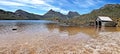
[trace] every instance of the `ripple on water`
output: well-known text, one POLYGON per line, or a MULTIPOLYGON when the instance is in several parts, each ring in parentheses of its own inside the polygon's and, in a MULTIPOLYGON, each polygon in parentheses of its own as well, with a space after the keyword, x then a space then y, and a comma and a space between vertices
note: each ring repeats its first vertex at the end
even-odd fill
POLYGON ((39 54, 37 53, 46 54, 50 53, 52 54, 56 54, 60 53, 62 54, 64 53, 69 54, 67 53, 75 54, 73 53, 80 54, 98 54, 116 54, 120 53, 120 35, 120 31, 119 33, 120 28, 104 28, 98 29, 91 27, 79 27, 71 26, 73 27, 59 26, 58 25, 51 23, 53 24, 43 24, 36 22, 38 23, 28 23, 28 22, 24 24, 25 23, 13 23, 5 24, 0 23, 0 53, 5 54, 14 53, 18 54, 20 53, 24 54, 26 53, 31 54, 29 53, 39 54), (13 28, 18 29, 14 31, 12 30, 13 28))

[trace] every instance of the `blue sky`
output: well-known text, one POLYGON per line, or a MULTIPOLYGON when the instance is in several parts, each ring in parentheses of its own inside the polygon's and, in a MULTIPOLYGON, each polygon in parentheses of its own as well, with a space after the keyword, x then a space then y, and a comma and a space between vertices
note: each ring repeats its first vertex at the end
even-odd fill
POLYGON ((64 14, 66 14, 70 11, 75 11, 81 14, 85 14, 90 12, 95 9, 97 9, 105 5, 106 4, 117 4, 115 3, 119 4, 118 3, 120 4, 120 0, 0 0, 0 9, 1 9, 14 12, 15 10, 20 9, 24 10, 28 12, 42 15, 46 13, 48 10, 52 9, 56 11, 60 12, 64 14))

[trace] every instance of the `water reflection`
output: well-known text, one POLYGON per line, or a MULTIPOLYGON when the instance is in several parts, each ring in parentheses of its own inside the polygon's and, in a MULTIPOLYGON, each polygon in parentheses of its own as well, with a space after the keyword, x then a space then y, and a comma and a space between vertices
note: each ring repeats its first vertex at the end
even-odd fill
MULTIPOLYGON (((13 53, 13 54, 17 52, 19 54, 22 52, 29 52, 35 54, 38 52, 44 52, 42 53, 38 53, 37 54, 45 54, 44 53, 49 54, 49 53, 54 54, 51 52, 56 52, 57 49, 57 53, 55 53, 56 54, 60 53, 65 54, 64 51, 68 52, 68 53, 81 51, 84 53, 83 49, 84 50, 86 51, 84 52, 88 52, 87 54, 93 50, 93 53, 96 52, 96 49, 103 50, 107 48, 108 48, 107 50, 110 51, 115 48, 116 48, 116 46, 119 48, 119 42, 120 34, 120 28, 116 27, 104 27, 100 28, 90 27, 68 26, 70 27, 64 26, 60 26, 57 24, 53 23, 49 23, 33 22, 0 22, 0 53, 3 51, 3 53, 1 54, 6 54, 13 53), (12 29, 18 29, 13 31, 12 29), (110 41, 111 43, 113 45, 110 45, 110 41), (112 46, 113 48, 110 47, 112 46), (106 36, 107 35, 109 36, 106 36), (50 50, 52 51, 49 51, 50 50)), ((106 52, 106 50, 105 51, 101 51, 102 53, 106 52)), ((81 53, 77 53, 75 54, 79 54, 81 53)))
POLYGON ((73 26, 68 26, 70 27, 65 26, 61 26, 54 24, 48 24, 46 25, 49 30, 52 31, 55 29, 58 29, 60 33, 64 32, 68 32, 69 37, 70 36, 75 35, 81 33, 81 32, 91 36, 91 37, 95 37, 99 36, 99 33, 104 32, 119 32, 120 30, 120 28, 116 27, 103 27, 99 28, 93 27, 81 27, 75 26, 77 27, 73 26))
POLYGON ((88 37, 94 38, 100 35, 99 34, 99 33, 104 32, 119 32, 120 30, 120 28, 116 27, 103 27, 99 28, 91 27, 86 27, 72 26, 59 26, 58 24, 52 23, 48 23, 34 22, 1 22, 0 25, 0 33, 1 35, 4 34, 8 33, 9 34, 21 33, 22 32, 32 34, 42 34, 51 33, 52 34, 59 33, 59 35, 64 34, 62 35, 71 36, 78 36, 76 35, 81 36, 83 35, 80 35, 81 33, 85 35, 86 36, 90 36, 88 37), (12 30, 15 29, 17 30, 12 30))

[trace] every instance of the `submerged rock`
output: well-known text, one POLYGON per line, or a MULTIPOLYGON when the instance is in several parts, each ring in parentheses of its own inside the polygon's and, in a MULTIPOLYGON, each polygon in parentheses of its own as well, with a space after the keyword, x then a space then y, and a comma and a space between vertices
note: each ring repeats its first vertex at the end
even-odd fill
POLYGON ((14 30, 18 30, 15 28, 11 29, 14 30))

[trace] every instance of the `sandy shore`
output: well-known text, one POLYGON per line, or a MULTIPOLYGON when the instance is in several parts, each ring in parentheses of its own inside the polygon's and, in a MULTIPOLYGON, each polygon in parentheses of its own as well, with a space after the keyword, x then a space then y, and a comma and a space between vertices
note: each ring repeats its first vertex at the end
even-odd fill
MULTIPOLYGON (((99 34, 100 36, 94 39, 94 38, 86 40, 82 39, 75 39, 77 38, 73 36, 67 37, 66 36, 66 35, 61 36, 57 36, 60 34, 43 34, 45 35, 41 34, 37 34, 33 35, 35 37, 31 37, 27 36, 30 34, 26 35, 24 34, 23 36, 22 34, 13 38, 12 39, 8 38, 10 40, 4 40, 4 39, 0 41, 0 54, 119 54, 120 52, 120 33, 118 32, 103 32, 99 34)), ((16 35, 18 35, 17 33, 16 35)))

